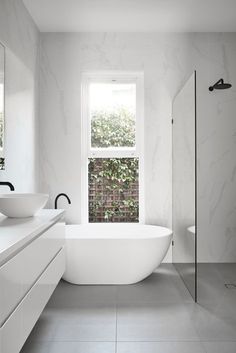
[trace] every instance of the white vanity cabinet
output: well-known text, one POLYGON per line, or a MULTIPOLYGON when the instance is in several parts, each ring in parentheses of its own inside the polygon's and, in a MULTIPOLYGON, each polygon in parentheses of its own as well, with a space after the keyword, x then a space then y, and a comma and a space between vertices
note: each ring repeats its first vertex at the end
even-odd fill
POLYGON ((64 248, 65 228, 64 223, 58 222, 48 227, 34 238, 0 266, 0 353, 19 353, 22 347, 48 301, 63 274, 65 270, 65 253, 64 248))

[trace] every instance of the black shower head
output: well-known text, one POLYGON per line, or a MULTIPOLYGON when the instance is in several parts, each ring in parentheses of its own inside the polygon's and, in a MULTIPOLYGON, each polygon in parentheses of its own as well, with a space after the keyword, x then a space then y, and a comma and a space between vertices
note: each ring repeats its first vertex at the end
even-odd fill
POLYGON ((227 89, 231 87, 232 87, 232 85, 228 83, 224 83, 224 80, 223 79, 219 79, 221 80, 217 81, 214 85, 209 87, 209 90, 212 91, 215 89, 227 89))

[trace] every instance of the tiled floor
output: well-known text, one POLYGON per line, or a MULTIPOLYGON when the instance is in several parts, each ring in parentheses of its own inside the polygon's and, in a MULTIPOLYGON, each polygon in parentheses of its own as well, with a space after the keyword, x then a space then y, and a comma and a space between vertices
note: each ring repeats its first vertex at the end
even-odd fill
POLYGON ((236 290, 224 291, 224 301, 231 304, 209 309, 205 306, 195 304, 172 265, 164 264, 154 274, 144 281, 138 284, 129 286, 75 286, 62 281, 55 292, 25 345, 20 353, 190 353, 236 353, 236 304, 236 290))

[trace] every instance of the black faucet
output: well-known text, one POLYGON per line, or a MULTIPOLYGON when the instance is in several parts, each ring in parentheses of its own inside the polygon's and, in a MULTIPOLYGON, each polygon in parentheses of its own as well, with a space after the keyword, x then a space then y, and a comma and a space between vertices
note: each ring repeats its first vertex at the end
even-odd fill
POLYGON ((0 185, 7 186, 9 187, 11 191, 14 191, 15 189, 12 183, 8 182, 0 182, 0 185))
POLYGON ((55 209, 57 209, 57 205, 58 199, 62 196, 64 196, 67 200, 70 205, 71 203, 71 201, 67 194, 63 193, 61 193, 57 195, 55 201, 55 209))

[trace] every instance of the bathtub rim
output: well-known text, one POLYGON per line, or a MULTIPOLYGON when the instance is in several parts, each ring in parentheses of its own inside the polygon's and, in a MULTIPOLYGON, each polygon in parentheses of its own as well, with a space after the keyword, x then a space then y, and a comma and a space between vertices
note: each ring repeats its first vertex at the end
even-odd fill
POLYGON ((118 239, 127 240, 156 239, 154 238, 173 237, 173 231, 169 228, 157 225, 148 224, 132 223, 117 223, 99 223, 77 224, 67 224, 65 227, 65 236, 66 240, 74 239, 87 240, 99 240, 97 239, 106 240, 118 239), (90 231, 99 230, 98 234, 88 234, 90 231), (104 227, 107 234, 101 233, 102 228, 104 231, 104 227), (78 229, 82 230, 82 234, 78 234, 78 229), (109 231, 112 227, 112 235, 109 231), (130 235, 129 231, 132 231, 130 235), (123 233, 119 232, 123 231, 123 233))

